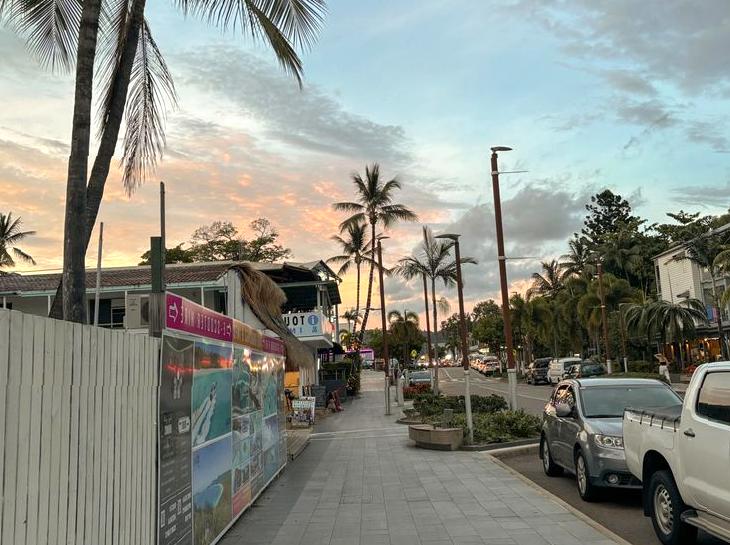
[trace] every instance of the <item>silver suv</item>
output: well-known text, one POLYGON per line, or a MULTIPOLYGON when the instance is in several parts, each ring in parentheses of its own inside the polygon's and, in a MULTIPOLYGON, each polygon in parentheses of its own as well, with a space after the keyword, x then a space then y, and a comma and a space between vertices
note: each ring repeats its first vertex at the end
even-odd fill
POLYGON ((628 379, 591 378, 564 380, 558 384, 544 410, 539 454, 546 474, 550 476, 561 475, 564 469, 575 474, 579 495, 586 501, 596 500, 601 488, 641 488, 641 483, 628 471, 623 448, 622 423, 624 408, 629 407, 643 409, 666 407, 681 404, 681 400, 673 390, 660 381, 651 379, 628 379))

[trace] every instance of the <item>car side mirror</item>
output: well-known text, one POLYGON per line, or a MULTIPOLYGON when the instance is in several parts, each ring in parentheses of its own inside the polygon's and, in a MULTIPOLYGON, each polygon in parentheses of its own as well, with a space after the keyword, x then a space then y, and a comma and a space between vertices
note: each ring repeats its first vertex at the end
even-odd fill
POLYGON ((555 407, 557 416, 563 418, 568 417, 572 415, 573 411, 572 407, 566 403, 562 402, 558 402, 555 407))

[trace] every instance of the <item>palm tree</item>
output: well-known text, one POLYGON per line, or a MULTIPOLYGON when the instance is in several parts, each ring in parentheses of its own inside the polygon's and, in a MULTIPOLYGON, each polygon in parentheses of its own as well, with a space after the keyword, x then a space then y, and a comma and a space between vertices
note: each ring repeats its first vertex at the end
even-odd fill
POLYGON ((595 274, 595 257, 588 240, 582 236, 576 236, 569 241, 569 253, 561 256, 561 265, 564 276, 571 276, 590 277, 595 274))
MULTIPOLYGON (((414 256, 408 256, 399 260, 393 272, 407 280, 420 277, 424 273, 430 280, 431 286, 432 310, 434 329, 435 334, 438 330, 438 312, 447 313, 450 307, 448 301, 443 297, 437 300, 436 295, 436 282, 439 280, 443 282, 444 287, 452 287, 456 285, 456 278, 457 264, 455 259, 450 256, 455 243, 448 239, 438 239, 434 238, 432 231, 428 226, 423 226, 423 239, 414 256)), ((461 264, 477 264, 476 259, 469 257, 461 257, 461 264)))
MULTIPOLYGON (((341 246, 342 254, 329 258, 326 263, 340 265, 337 275, 342 276, 348 273, 354 265, 356 272, 356 307, 354 311, 354 319, 356 324, 360 314, 361 268, 363 261, 369 261, 369 256, 367 255, 369 243, 367 233, 367 225, 364 223, 357 224, 353 223, 346 226, 347 238, 337 235, 331 238, 341 246)), ((346 318, 349 324, 351 318, 346 318)))
MULTIPOLYGON (((126 122, 122 157, 123 183, 130 194, 150 174, 161 156, 165 144, 164 125, 165 105, 175 105, 176 94, 170 73, 144 16, 146 0, 131 0, 127 2, 103 2, 99 0, 41 0, 32 2, 0 1, 0 17, 27 39, 28 48, 46 65, 52 68, 69 70, 75 66, 75 93, 67 183, 64 234, 64 272, 51 315, 78 322, 85 322, 85 254, 98 213, 123 118, 126 122), (89 173, 89 162, 94 80, 100 85, 98 151, 89 173)), ((316 37, 323 21, 325 6, 324 0, 271 0, 262 3, 222 1, 182 0, 176 3, 184 13, 195 15, 223 29, 231 28, 268 42, 284 69, 294 75, 301 84, 302 64, 295 47, 308 49, 316 37)))
POLYGON ((554 297, 563 287, 566 275, 560 262, 554 260, 547 262, 540 262, 543 270, 542 274, 537 272, 532 274, 533 284, 528 290, 527 294, 529 298, 535 295, 550 297, 554 297))
POLYGON ((370 264, 366 303, 360 332, 358 338, 362 340, 367 323, 371 307, 375 265, 375 255, 377 242, 376 231, 378 225, 382 225, 385 230, 399 221, 417 221, 417 215, 404 205, 398 204, 393 204, 394 193, 402 187, 396 177, 386 182, 381 181, 379 164, 375 163, 365 169, 365 179, 358 173, 353 173, 352 178, 355 189, 356 201, 334 203, 333 208, 338 211, 349 212, 353 214, 340 225, 341 231, 348 230, 350 225, 356 225, 366 223, 370 226, 370 264))
POLYGON ((420 333, 418 313, 406 310, 402 313, 396 310, 388 312, 387 318, 389 326, 390 336, 395 346, 402 344, 404 348, 404 365, 408 360, 408 348, 417 338, 420 333))
POLYGON ((722 358, 729 358, 722 325, 722 311, 720 307, 721 303, 717 287, 718 276, 719 272, 715 263, 716 259, 719 266, 725 258, 717 259, 727 248, 727 244, 730 240, 730 231, 723 231, 719 233, 708 232, 693 239, 686 244, 684 253, 679 254, 679 259, 688 259, 707 271, 710 275, 712 287, 712 303, 717 311, 717 325, 718 337, 722 358))
POLYGON ((697 299, 692 298, 676 303, 661 300, 654 302, 649 310, 648 323, 650 335, 658 335, 666 342, 678 342, 680 361, 683 361, 681 348, 684 340, 688 337, 694 335, 697 324, 707 324, 707 317, 704 303, 697 299))
MULTIPOLYGON (((14 267, 16 264, 16 259, 22 262, 34 265, 36 264, 33 258, 27 253, 16 246, 28 236, 36 235, 36 231, 21 231, 22 221, 21 217, 13 218, 11 211, 6 215, 0 212, 0 268, 7 267, 14 267)), ((6 274, 0 270, 0 275, 6 274)))

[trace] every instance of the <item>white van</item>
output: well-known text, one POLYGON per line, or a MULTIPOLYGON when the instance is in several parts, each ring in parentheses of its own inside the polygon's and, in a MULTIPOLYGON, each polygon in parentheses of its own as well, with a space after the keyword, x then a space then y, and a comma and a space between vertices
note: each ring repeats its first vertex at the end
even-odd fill
POLYGON ((569 357, 565 358, 552 359, 548 371, 548 381, 553 385, 558 383, 563 379, 565 374, 573 364, 581 363, 582 359, 577 357, 569 357))

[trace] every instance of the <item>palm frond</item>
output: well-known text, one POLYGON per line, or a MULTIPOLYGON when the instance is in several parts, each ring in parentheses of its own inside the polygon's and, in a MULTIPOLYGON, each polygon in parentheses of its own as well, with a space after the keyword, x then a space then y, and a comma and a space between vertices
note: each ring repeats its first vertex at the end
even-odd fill
POLYGON ((67 71, 71 70, 75 63, 82 4, 80 0, 6 0, 0 3, 0 16, 25 39, 28 49, 42 64, 54 70, 67 71))
POLYGON ((36 261, 28 254, 18 248, 13 248, 12 250, 16 258, 17 258, 21 261, 29 264, 36 265, 36 261))
POLYGON ((123 164, 123 182, 126 189, 130 193, 145 180, 149 172, 154 169, 163 152, 165 144, 164 123, 166 106, 176 102, 176 92, 169 69, 151 34, 147 20, 141 29, 135 62, 131 73, 129 95, 125 112, 127 125, 124 139, 123 164))
POLYGON ((335 211, 346 212, 359 212, 364 209, 363 205, 355 202, 339 202, 337 203, 333 203, 332 206, 335 211))

